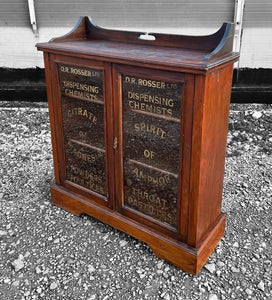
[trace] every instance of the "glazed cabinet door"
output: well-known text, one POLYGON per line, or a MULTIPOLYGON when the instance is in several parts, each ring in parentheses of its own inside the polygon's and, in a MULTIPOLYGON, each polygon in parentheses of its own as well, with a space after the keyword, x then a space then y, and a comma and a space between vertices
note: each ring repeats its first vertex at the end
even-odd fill
POLYGON ((112 126, 107 126, 111 122, 112 116, 111 105, 112 101, 111 92, 111 75, 110 68, 107 64, 100 62, 56 55, 51 57, 51 68, 53 68, 52 86, 53 92, 56 96, 53 100, 53 108, 56 118, 55 122, 57 146, 56 152, 60 184, 84 196, 91 201, 112 207, 113 191, 113 177, 109 175, 114 169, 111 138, 107 138, 112 135, 112 126))
POLYGON ((115 135, 118 142, 118 148, 116 152, 116 158, 118 162, 116 170, 116 205, 121 213, 155 229, 182 240, 186 240, 187 212, 181 213, 182 207, 187 209, 188 201, 188 186, 185 176, 189 175, 184 173, 188 169, 190 157, 189 151, 183 148, 190 142, 189 134, 184 131, 190 128, 191 113, 190 108, 185 105, 184 97, 189 96, 190 87, 186 85, 185 74, 148 69, 114 65, 113 80, 117 87, 114 95, 115 119, 115 135), (186 113, 188 114, 186 124, 184 122, 186 113))

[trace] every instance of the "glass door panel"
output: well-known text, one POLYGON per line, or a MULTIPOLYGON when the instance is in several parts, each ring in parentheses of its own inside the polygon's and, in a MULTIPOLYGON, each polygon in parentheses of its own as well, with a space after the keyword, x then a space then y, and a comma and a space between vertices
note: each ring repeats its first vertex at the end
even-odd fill
POLYGON ((103 70, 95 70, 90 68, 76 67, 66 64, 58 64, 60 90, 61 94, 61 104, 64 142, 66 171, 66 179, 75 184, 103 196, 107 196, 106 164, 105 161, 105 142, 104 109, 103 70))
POLYGON ((181 129, 181 102, 183 85, 174 81, 164 80, 156 80, 144 76, 121 74, 122 94, 122 121, 123 143, 123 177, 124 193, 123 198, 124 206, 173 227, 177 227, 177 208, 179 196, 180 135, 181 129))

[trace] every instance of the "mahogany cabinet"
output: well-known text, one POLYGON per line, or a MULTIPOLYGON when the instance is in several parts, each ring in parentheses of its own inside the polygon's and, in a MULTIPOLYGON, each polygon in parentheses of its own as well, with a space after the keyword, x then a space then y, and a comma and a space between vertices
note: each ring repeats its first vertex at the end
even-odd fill
POLYGON ((98 27, 87 17, 81 17, 74 29, 65 36, 53 39, 48 43, 41 43, 36 46, 44 52, 55 174, 55 184, 50 188, 53 203, 75 214, 86 213, 147 243, 156 255, 192 274, 197 274, 223 235, 226 217, 221 212, 221 205, 229 108, 233 65, 240 55, 232 52, 233 32, 232 24, 226 23, 214 34, 207 36, 186 36, 159 34, 146 34, 109 30, 98 27))

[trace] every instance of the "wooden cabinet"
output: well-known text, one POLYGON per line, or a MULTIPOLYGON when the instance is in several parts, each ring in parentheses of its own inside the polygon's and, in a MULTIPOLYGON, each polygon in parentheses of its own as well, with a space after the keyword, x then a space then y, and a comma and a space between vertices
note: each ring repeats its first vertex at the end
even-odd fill
POLYGON ((221 205, 229 106, 233 64, 238 58, 238 54, 232 52, 233 29, 231 24, 226 23, 213 35, 196 37, 158 34, 146 35, 139 33, 108 30, 97 27, 88 17, 83 17, 69 34, 36 46, 44 52, 56 184, 51 188, 52 200, 55 204, 75 214, 86 213, 147 243, 156 255, 193 274, 198 273, 224 233, 225 215, 221 213, 221 205))

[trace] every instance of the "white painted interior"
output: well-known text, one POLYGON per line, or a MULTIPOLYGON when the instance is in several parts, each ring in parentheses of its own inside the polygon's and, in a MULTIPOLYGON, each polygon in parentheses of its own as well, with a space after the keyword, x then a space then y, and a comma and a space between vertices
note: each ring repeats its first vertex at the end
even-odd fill
POLYGON ((239 63, 240 68, 246 68, 244 67, 253 68, 272 68, 272 27, 251 27, 247 28, 244 28, 242 38, 240 57, 240 65, 239 63))
POLYGON ((0 43, 0 67, 17 68, 23 68, 44 67, 42 53, 36 49, 35 45, 39 42, 44 42, 48 41, 53 37, 62 35, 68 32, 70 30, 67 28, 39 28, 39 37, 36 37, 31 27, 0 27, 0 36, 2 37, 0 43))
POLYGON ((131 1, 123 0, 110 1, 106 0, 93 1, 87 0, 80 0, 80 4, 73 0, 43 1, 27 0, 1 0, 0 17, 0 67, 21 68, 43 67, 42 53, 38 52, 35 47, 36 42, 45 42, 56 36, 60 36, 70 31, 80 15, 90 15, 99 26, 117 27, 129 30, 135 30, 144 32, 162 32, 195 35, 209 34, 215 32, 224 21, 239 23, 235 30, 236 35, 234 49, 238 50, 241 44, 241 55, 239 67, 246 68, 272 68, 272 0, 227 0, 223 1, 213 0, 206 1, 202 0, 195 1, 181 0, 152 0, 148 1, 138 0, 131 1))

